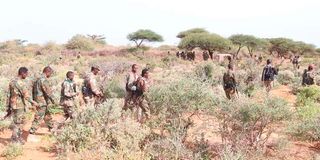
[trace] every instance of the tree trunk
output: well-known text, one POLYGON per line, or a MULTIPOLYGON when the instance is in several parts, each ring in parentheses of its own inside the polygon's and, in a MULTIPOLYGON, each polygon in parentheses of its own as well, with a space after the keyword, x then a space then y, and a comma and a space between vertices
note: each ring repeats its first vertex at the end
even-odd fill
POLYGON ((238 58, 238 55, 242 47, 243 46, 239 46, 239 47, 234 58, 238 58))

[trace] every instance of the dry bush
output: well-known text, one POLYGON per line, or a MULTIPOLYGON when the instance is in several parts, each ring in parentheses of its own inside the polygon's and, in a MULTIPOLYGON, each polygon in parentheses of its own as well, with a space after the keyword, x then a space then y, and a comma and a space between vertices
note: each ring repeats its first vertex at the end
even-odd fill
POLYGON ((224 146, 231 146, 235 150, 258 150, 264 147, 271 134, 274 131, 270 128, 272 124, 278 123, 289 118, 290 112, 287 107, 286 102, 280 99, 271 99, 267 98, 262 102, 256 102, 251 99, 243 97, 232 101, 225 101, 219 104, 217 108, 214 113, 214 115, 219 121, 220 128, 220 132, 223 142, 224 146))
POLYGON ((277 76, 277 80, 280 84, 284 85, 288 85, 294 83, 295 79, 295 76, 293 72, 289 70, 285 70, 283 71, 279 71, 277 76))

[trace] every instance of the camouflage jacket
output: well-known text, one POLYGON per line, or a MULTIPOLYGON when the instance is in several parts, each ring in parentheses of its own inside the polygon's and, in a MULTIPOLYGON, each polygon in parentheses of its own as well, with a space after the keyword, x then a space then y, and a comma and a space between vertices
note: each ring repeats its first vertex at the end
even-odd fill
POLYGON ((38 78, 34 84, 33 89, 33 97, 36 102, 41 106, 49 105, 50 103, 55 104, 55 100, 52 87, 50 83, 48 78, 44 75, 43 75, 39 78, 38 78))
POLYGON ((134 86, 137 85, 136 83, 139 77, 140 76, 136 73, 131 72, 127 74, 126 77, 126 90, 129 91, 132 89, 130 88, 134 86))
POLYGON ((61 88, 61 94, 60 105, 65 106, 74 106, 75 104, 74 100, 77 95, 76 85, 73 80, 72 82, 70 79, 64 79, 66 80, 62 83, 61 88))
POLYGON ((91 71, 89 74, 88 73, 84 79, 84 82, 82 90, 84 96, 87 97, 89 96, 90 97, 98 95, 102 93, 97 83, 96 75, 94 75, 91 71))
POLYGON ((16 78, 9 83, 9 94, 8 96, 9 100, 9 104, 8 104, 11 109, 24 109, 26 106, 26 101, 32 103, 33 100, 32 99, 28 92, 27 82, 19 78, 16 78))

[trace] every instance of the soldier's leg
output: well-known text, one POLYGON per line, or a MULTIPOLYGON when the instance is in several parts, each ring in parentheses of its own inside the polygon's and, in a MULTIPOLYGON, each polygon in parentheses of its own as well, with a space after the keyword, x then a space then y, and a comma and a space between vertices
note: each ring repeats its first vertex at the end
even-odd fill
POLYGON ((13 111, 13 122, 12 131, 12 135, 11 139, 15 142, 20 142, 22 141, 21 137, 23 130, 23 126, 25 119, 25 113, 24 109, 16 109, 14 110, 13 111))
POLYGON ((230 99, 231 99, 230 92, 230 90, 229 89, 225 89, 225 93, 227 98, 230 99))
POLYGON ((45 122, 49 130, 51 130, 54 126, 54 124, 53 119, 49 110, 48 107, 46 107, 44 121, 45 119, 45 122))
POLYGON ((30 134, 34 134, 39 127, 43 119, 44 119, 47 107, 45 106, 39 106, 41 107, 37 107, 37 112, 35 114, 34 119, 32 123, 32 125, 29 131, 30 134))
POLYGON ((126 90, 126 95, 124 101, 124 105, 122 109, 122 110, 127 111, 129 107, 130 99, 131 101, 132 96, 131 92, 127 91, 126 90))
POLYGON ((147 118, 145 119, 149 119, 150 117, 150 111, 149 104, 146 98, 143 98, 142 102, 140 103, 140 107, 144 116, 147 118))

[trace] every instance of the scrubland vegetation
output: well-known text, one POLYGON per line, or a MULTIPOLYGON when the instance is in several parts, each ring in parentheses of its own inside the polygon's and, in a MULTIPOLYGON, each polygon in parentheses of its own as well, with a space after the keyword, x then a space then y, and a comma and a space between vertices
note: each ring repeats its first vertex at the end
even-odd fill
MULTIPOLYGON (((79 107, 79 112, 76 118, 56 131, 49 140, 58 158, 83 159, 220 159, 228 160, 241 159, 297 159, 291 153, 295 152, 294 143, 299 141, 316 145, 320 138, 320 90, 319 86, 301 87, 301 72, 310 62, 319 63, 319 50, 312 45, 284 38, 274 38, 268 39, 247 35, 238 34, 227 38, 200 28, 180 32, 177 37, 182 39, 179 46, 162 46, 155 48, 144 46, 144 42, 155 42, 163 40, 161 36, 149 30, 142 30, 129 34, 127 38, 135 43, 135 47, 128 46, 118 47, 108 46, 103 35, 76 35, 63 45, 50 42, 42 45, 34 44, 27 44, 22 40, 5 41, 0 44, 0 114, 5 115, 7 90, 9 81, 16 76, 18 67, 25 66, 29 68, 31 74, 29 80, 31 85, 32 80, 38 76, 44 66, 49 65, 56 71, 51 83, 55 86, 55 93, 59 98, 60 84, 64 79, 67 71, 74 70, 77 75, 76 79, 77 87, 81 88, 83 75, 90 70, 90 66, 94 64, 101 66, 101 73, 99 82, 108 100, 95 109, 79 107), (121 115, 121 110, 125 94, 124 77, 134 63, 138 64, 140 68, 150 67, 153 84, 147 96, 151 109, 152 118, 143 124, 137 123, 128 110, 124 119, 121 115), (202 55, 203 50, 215 56, 223 53, 232 55, 235 59, 238 84, 237 100, 227 100, 222 86, 222 76, 226 69, 226 60, 220 61, 214 60, 202 61, 202 55), (297 98, 292 101, 276 92, 267 93, 261 85, 260 77, 266 58, 272 58, 280 71, 273 85, 275 90, 280 87, 287 87, 289 95, 297 98), (301 70, 294 70, 288 59, 283 64, 281 58, 290 58, 294 54, 304 55, 301 70), (187 61, 175 56, 176 51, 196 51, 196 61, 187 61), (256 61, 258 56, 263 57, 263 62, 256 61), (200 129, 195 132, 194 128, 200 129)), ((13 158, 23 154, 23 147, 15 144, 8 144, 2 152, 2 157, 13 158)), ((11 122, 3 119, 0 123, 0 131, 7 132, 11 122)), ((308 159, 317 156, 317 151, 311 151, 302 154, 302 158, 308 159)), ((57 115, 61 115, 61 107, 55 106, 50 110, 57 115)), ((31 121, 33 110, 28 111, 28 121, 31 121)), ((79 98, 79 105, 84 104, 79 98)))

